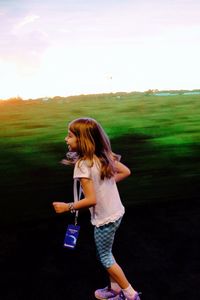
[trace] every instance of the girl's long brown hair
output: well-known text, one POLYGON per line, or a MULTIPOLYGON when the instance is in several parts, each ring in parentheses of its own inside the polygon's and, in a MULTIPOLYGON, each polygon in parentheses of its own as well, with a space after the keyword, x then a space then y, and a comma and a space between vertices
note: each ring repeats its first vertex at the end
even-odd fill
POLYGON ((89 165, 92 166, 96 157, 100 165, 100 169, 101 179, 107 178, 111 178, 115 173, 115 160, 119 161, 120 156, 112 152, 110 141, 108 137, 103 129, 99 123, 95 120, 91 118, 80 118, 73 121, 69 124, 69 130, 76 136, 77 140, 77 153, 79 161, 84 160, 89 161, 89 165))

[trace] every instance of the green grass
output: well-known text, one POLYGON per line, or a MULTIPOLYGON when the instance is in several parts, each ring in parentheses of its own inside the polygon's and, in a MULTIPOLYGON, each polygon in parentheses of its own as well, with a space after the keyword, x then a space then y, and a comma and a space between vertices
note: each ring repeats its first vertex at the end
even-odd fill
POLYGON ((197 188, 200 167, 199 160, 200 123, 199 119, 200 111, 200 95, 181 95, 165 97, 133 93, 134 94, 122 94, 119 100, 114 94, 106 95, 92 95, 66 98, 47 102, 37 101, 25 101, 14 103, 4 102, 0 103, 0 111, 1 129, 0 133, 1 159, 2 206, 5 210, 1 210, 1 214, 4 219, 15 218, 27 218, 49 213, 47 208, 51 201, 57 199, 69 201, 71 196, 72 170, 64 167, 57 163, 64 157, 66 149, 64 140, 67 130, 67 124, 76 117, 89 116, 98 120, 105 129, 111 140, 115 152, 122 154, 122 160, 131 168, 133 175, 128 179, 120 184, 120 191, 124 200, 128 205, 158 201, 171 201, 197 197, 197 188))

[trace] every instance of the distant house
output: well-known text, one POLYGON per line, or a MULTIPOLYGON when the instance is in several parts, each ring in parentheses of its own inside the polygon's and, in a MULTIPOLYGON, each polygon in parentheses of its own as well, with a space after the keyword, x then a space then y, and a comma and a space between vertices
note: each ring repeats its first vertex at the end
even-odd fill
POLYGON ((42 97, 42 101, 44 101, 44 102, 49 100, 49 98, 48 97, 44 97, 43 99, 42 97))

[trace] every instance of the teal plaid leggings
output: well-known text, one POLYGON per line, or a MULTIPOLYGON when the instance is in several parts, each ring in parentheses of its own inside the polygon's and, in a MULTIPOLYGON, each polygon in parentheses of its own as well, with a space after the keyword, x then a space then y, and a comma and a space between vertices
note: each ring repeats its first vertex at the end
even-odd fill
POLYGON ((117 220, 117 221, 109 223, 99 227, 94 227, 94 236, 96 247, 97 252, 97 256, 100 261, 105 268, 109 268, 111 265, 115 263, 115 260, 112 253, 112 248, 116 231, 118 229, 121 222, 122 218, 121 218, 117 220))

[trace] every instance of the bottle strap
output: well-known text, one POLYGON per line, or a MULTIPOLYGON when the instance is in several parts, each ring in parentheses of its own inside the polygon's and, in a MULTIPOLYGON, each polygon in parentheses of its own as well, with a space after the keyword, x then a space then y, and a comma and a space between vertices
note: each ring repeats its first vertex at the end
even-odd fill
MULTIPOLYGON (((75 202, 79 201, 81 197, 82 191, 81 185, 79 183, 79 188, 78 186, 78 182, 80 183, 79 181, 76 177, 74 180, 73 186, 74 202, 75 202)), ((75 225, 77 225, 78 219, 78 210, 76 210, 75 215, 75 225)))

